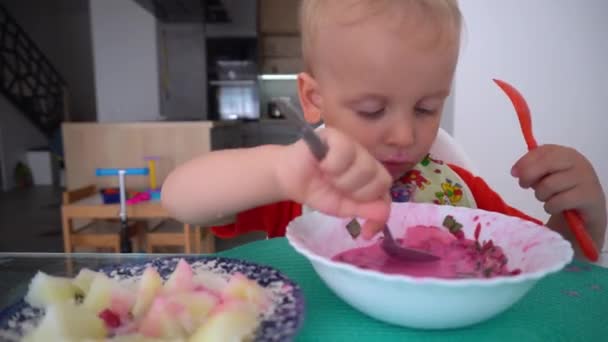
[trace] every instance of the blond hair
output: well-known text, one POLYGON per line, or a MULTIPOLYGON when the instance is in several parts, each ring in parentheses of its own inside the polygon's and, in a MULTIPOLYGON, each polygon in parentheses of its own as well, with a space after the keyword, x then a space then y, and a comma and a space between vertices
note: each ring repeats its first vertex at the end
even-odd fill
POLYGON ((425 16, 434 21, 433 24, 437 25, 441 32, 447 27, 455 29, 460 33, 462 19, 457 0, 301 0, 299 17, 300 21, 300 28, 302 40, 302 54, 306 71, 311 72, 311 53, 317 36, 320 30, 329 20, 343 24, 355 24, 363 19, 360 15, 354 17, 346 15, 349 7, 365 6, 364 10, 365 16, 370 17, 383 13, 389 5, 397 4, 402 5, 404 9, 408 6, 415 5, 425 16), (347 9, 338 14, 339 18, 331 17, 329 5, 334 5, 339 3, 341 5, 348 4, 347 9))

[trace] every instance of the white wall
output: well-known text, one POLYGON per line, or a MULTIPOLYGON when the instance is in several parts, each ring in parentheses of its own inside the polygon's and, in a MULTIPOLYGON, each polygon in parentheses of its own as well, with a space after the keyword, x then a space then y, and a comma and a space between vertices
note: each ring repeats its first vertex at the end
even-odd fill
POLYGON ((535 199, 531 191, 520 190, 517 183, 509 174, 510 168, 517 159, 525 153, 525 146, 512 105, 491 79, 500 78, 513 84, 526 96, 532 111, 534 130, 540 143, 554 143, 572 146, 586 155, 595 166, 606 188, 608 184, 608 53, 607 22, 608 1, 602 0, 577 1, 573 0, 513 0, 507 1, 467 0, 459 2, 465 18, 466 31, 460 63, 456 76, 454 134, 478 165, 481 174, 509 203, 539 218, 545 218, 542 207, 535 199))
POLYGON ((93 74, 93 65, 88 1, 80 0, 1 0, 3 4, 29 36, 44 53, 68 84, 71 96, 70 100, 71 120, 80 121, 95 121, 95 96, 93 74))
POLYGON ((3 169, 1 173, 3 178, 1 182, 4 191, 9 190, 15 186, 13 175, 14 168, 19 161, 26 162, 25 154, 28 149, 47 146, 48 142, 44 135, 38 129, 32 125, 24 115, 15 107, 4 96, 0 95, 0 128, 1 132, 0 137, 0 149, 1 147, 0 156, 1 162, 3 169))
POLYGON ((132 0, 90 0, 91 23, 94 57, 95 82, 97 99, 97 117, 99 122, 143 121, 158 119, 160 115, 159 92, 159 73, 157 52, 157 37, 156 20, 153 15, 142 8, 132 0))

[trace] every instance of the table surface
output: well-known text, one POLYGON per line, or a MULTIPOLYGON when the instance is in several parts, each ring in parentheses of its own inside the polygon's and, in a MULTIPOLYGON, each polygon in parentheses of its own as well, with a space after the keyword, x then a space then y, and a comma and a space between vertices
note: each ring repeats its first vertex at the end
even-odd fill
MULTIPOLYGON (((306 300, 306 316, 304 325, 297 339, 303 341, 344 341, 348 340, 365 341, 387 340, 412 341, 437 341, 441 340, 458 341, 608 341, 608 269, 576 261, 565 269, 540 281, 521 301, 504 313, 486 322, 471 327, 446 331, 420 331, 389 325, 370 318, 352 308, 335 296, 322 282, 306 259, 295 252, 284 238, 256 242, 217 254, 221 256, 242 259, 272 266, 282 271, 302 287, 306 300)), ((71 275, 84 267, 95 269, 106 265, 144 261, 163 256, 158 254, 153 255, 139 254, 36 254, 0 253, 0 308, 15 302, 25 294, 29 280, 39 270, 55 275, 71 275), (73 269, 68 268, 70 261, 73 269)))
MULTIPOLYGON (((73 203, 62 205, 62 215, 66 218, 119 218, 120 204, 104 204, 101 195, 94 195, 82 199, 73 203)), ((134 204, 129 204, 126 206, 128 218, 170 218, 169 212, 164 208, 159 200, 150 200, 134 204)))

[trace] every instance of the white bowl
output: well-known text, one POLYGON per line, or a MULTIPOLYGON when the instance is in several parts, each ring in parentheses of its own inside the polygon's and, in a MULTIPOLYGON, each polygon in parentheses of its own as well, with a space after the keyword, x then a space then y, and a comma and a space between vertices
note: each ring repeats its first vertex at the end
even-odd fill
POLYGON ((407 327, 423 329, 446 329, 463 327, 487 320, 509 308, 525 295, 541 278, 560 270, 572 260, 573 252, 571 245, 558 234, 545 227, 520 219, 482 210, 425 204, 403 203, 394 203, 388 224, 395 236, 402 237, 407 228, 418 225, 432 225, 441 227, 444 217, 451 214, 463 227, 466 238, 472 238, 477 222, 482 224, 480 241, 491 239, 502 248, 507 257, 509 269, 519 268, 523 271, 520 275, 487 279, 456 279, 418 278, 401 275, 390 275, 331 260, 333 256, 348 249, 365 246, 375 242, 353 239, 344 227, 349 220, 325 215, 315 212, 301 216, 290 223, 287 230, 287 238, 296 251, 308 258, 319 276, 335 294, 358 310, 378 320, 407 327))

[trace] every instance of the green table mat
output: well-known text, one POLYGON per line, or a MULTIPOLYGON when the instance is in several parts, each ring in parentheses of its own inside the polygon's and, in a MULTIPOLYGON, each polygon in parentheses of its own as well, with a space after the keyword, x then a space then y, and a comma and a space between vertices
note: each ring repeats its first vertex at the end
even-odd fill
POLYGON ((272 266, 278 269, 300 285, 304 293, 306 302, 306 315, 304 324, 298 336, 298 341, 519 341, 608 341, 608 270, 576 260, 564 270, 542 280, 517 304, 502 314, 481 324, 461 329, 438 331, 422 331, 390 325, 371 318, 354 309, 337 297, 318 277, 307 259, 294 251, 285 238, 278 238, 253 243, 217 254, 226 257, 242 259, 272 266))

